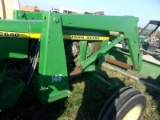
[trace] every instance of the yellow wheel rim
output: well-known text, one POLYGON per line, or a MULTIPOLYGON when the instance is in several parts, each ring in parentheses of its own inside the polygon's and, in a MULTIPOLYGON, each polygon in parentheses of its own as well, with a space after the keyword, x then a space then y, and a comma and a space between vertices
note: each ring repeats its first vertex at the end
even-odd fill
POLYGON ((124 120, 138 120, 139 117, 141 113, 141 107, 140 106, 136 106, 134 107, 127 113, 123 119, 124 120))

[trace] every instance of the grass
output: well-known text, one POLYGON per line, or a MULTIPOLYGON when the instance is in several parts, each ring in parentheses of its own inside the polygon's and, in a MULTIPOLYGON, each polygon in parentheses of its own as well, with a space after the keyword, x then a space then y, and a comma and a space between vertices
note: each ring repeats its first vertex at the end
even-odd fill
POLYGON ((111 78, 117 79, 117 77, 120 83, 121 81, 124 85, 125 86, 130 86, 137 89, 141 91, 143 95, 145 95, 147 102, 145 111, 142 116, 141 119, 142 120, 160 120, 160 92, 146 86, 142 83, 138 81, 136 81, 130 78, 126 77, 125 77, 122 75, 116 72, 112 71, 108 71, 107 73, 110 77, 111 78))
MULTIPOLYGON (((18 104, 11 108, 7 110, 2 111, 0 114, 0 120, 97 120, 99 113, 99 112, 104 104, 107 100, 114 92, 115 91, 104 91, 98 87, 97 86, 94 82, 90 81, 87 77, 83 76, 81 77, 76 79, 72 81, 71 86, 71 87, 73 94, 68 98, 57 101, 50 104, 43 105, 33 96, 31 96, 24 94, 19 101, 18 104)), ((120 85, 120 87, 126 86, 130 86, 138 89, 146 96, 147 100, 147 106, 145 111, 141 119, 142 120, 160 120, 160 96, 159 92, 147 87, 141 83, 133 80, 127 77, 125 77, 118 73, 114 71, 110 71, 104 72, 103 70, 102 74, 106 76, 106 79, 116 82, 120 85)))

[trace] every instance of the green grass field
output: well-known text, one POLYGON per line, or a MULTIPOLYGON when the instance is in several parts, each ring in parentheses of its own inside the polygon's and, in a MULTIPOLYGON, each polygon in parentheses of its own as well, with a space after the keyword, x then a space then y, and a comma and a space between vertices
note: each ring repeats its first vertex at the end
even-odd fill
MULTIPOLYGON (((68 98, 57 101, 50 104, 42 105, 34 96, 30 96, 25 94, 22 95, 20 100, 19 101, 15 106, 10 109, 2 111, 0 114, 0 120, 97 120, 97 118, 102 107, 109 97, 110 96, 115 92, 113 91, 105 91, 99 88, 95 83, 91 81, 85 76, 82 76, 72 81, 71 82, 71 87, 73 94, 68 98)), ((105 71, 101 72, 106 78, 112 81, 117 82, 120 86, 121 87, 126 86, 130 86, 138 89, 146 96, 147 100, 147 106, 145 111, 142 116, 141 120, 160 120, 160 96, 159 92, 147 87, 141 83, 133 80, 127 77, 125 77, 118 73, 113 71, 111 71, 103 72, 105 71)))

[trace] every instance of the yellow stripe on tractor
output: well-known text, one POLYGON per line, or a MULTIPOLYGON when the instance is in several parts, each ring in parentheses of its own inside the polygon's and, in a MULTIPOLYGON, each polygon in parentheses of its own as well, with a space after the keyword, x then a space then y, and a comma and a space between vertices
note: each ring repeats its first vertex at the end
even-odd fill
MULTIPOLYGON (((40 37, 40 33, 26 33, 12 32, 4 31, 0 31, 0 37, 9 37, 22 38, 26 38, 39 39, 40 37)), ((109 40, 109 37, 103 36, 90 36, 76 35, 63 35, 63 38, 69 40, 109 40)))
POLYGON ((65 39, 74 40, 109 40, 109 37, 101 36, 90 36, 76 35, 63 35, 64 40, 65 39))

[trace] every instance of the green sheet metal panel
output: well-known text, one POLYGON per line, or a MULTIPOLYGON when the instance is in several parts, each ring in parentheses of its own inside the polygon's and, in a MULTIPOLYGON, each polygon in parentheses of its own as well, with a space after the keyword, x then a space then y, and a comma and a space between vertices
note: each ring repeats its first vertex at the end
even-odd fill
POLYGON ((13 78, 11 82, 11 80, 6 80, 8 81, 3 84, 1 84, 0 89, 0 110, 6 109, 14 105, 15 105, 15 104, 17 101, 23 90, 25 85, 23 81, 22 83, 22 80, 18 80, 16 84, 15 83, 13 78))
POLYGON ((66 58, 64 46, 63 36, 62 31, 61 20, 59 15, 58 14, 54 16, 53 13, 45 12, 43 16, 43 20, 42 29, 43 27, 41 34, 40 57, 40 63, 39 68, 40 66, 39 72, 43 75, 48 75, 61 74, 64 76, 68 76, 66 62, 66 58), (56 19, 59 22, 55 22, 56 19))
MULTIPOLYGON (((11 20, 13 21, 9 20, 0 20, 0 25, 1 23, 0 30, 1 31, 8 31, 12 32, 27 33, 40 33, 41 31, 41 26, 42 22, 38 20, 11 20)), ((11 37, 13 37, 12 35, 11 37)))
POLYGON ((61 76, 57 76, 57 80, 55 77, 56 77, 55 75, 51 76, 43 76, 38 74, 34 74, 33 77, 33 82, 34 80, 33 85, 34 91, 36 95, 40 100, 43 103, 49 103, 63 98, 68 97, 71 95, 71 92, 69 88, 68 81, 65 81, 65 79, 69 79, 67 77, 65 78, 61 76))
POLYGON ((42 12, 31 12, 23 11, 19 11, 15 10, 13 14, 13 18, 16 19, 21 20, 19 19, 24 20, 42 20, 42 12))
POLYGON ((0 38, 0 52, 1 50, 0 55, 0 59, 5 59, 20 58, 27 58, 28 56, 28 40, 26 39, 22 39, 14 38, 10 39, 12 38, 0 38))
POLYGON ((29 38, 30 40, 29 36, 33 35, 34 36, 40 33, 41 29, 41 22, 39 21, 15 21, 5 20, 1 20, 0 23, 1 24, 0 29, 0 51, 3 51, 1 52, 0 53, 0 59, 18 58, 27 58, 28 56, 29 38))
POLYGON ((54 17, 53 13, 45 12, 44 12, 43 16, 43 20, 41 36, 40 51, 39 71, 40 75, 38 75, 37 79, 37 89, 36 91, 39 95, 40 99, 44 102, 49 102, 68 96, 71 94, 70 92, 68 76, 66 61, 66 56, 64 46, 63 36, 62 29, 61 20, 59 15, 55 15, 54 17), (49 87, 49 91, 45 91, 46 87, 48 87, 47 90, 49 87), (39 90, 39 89, 44 89, 40 91, 39 90))

